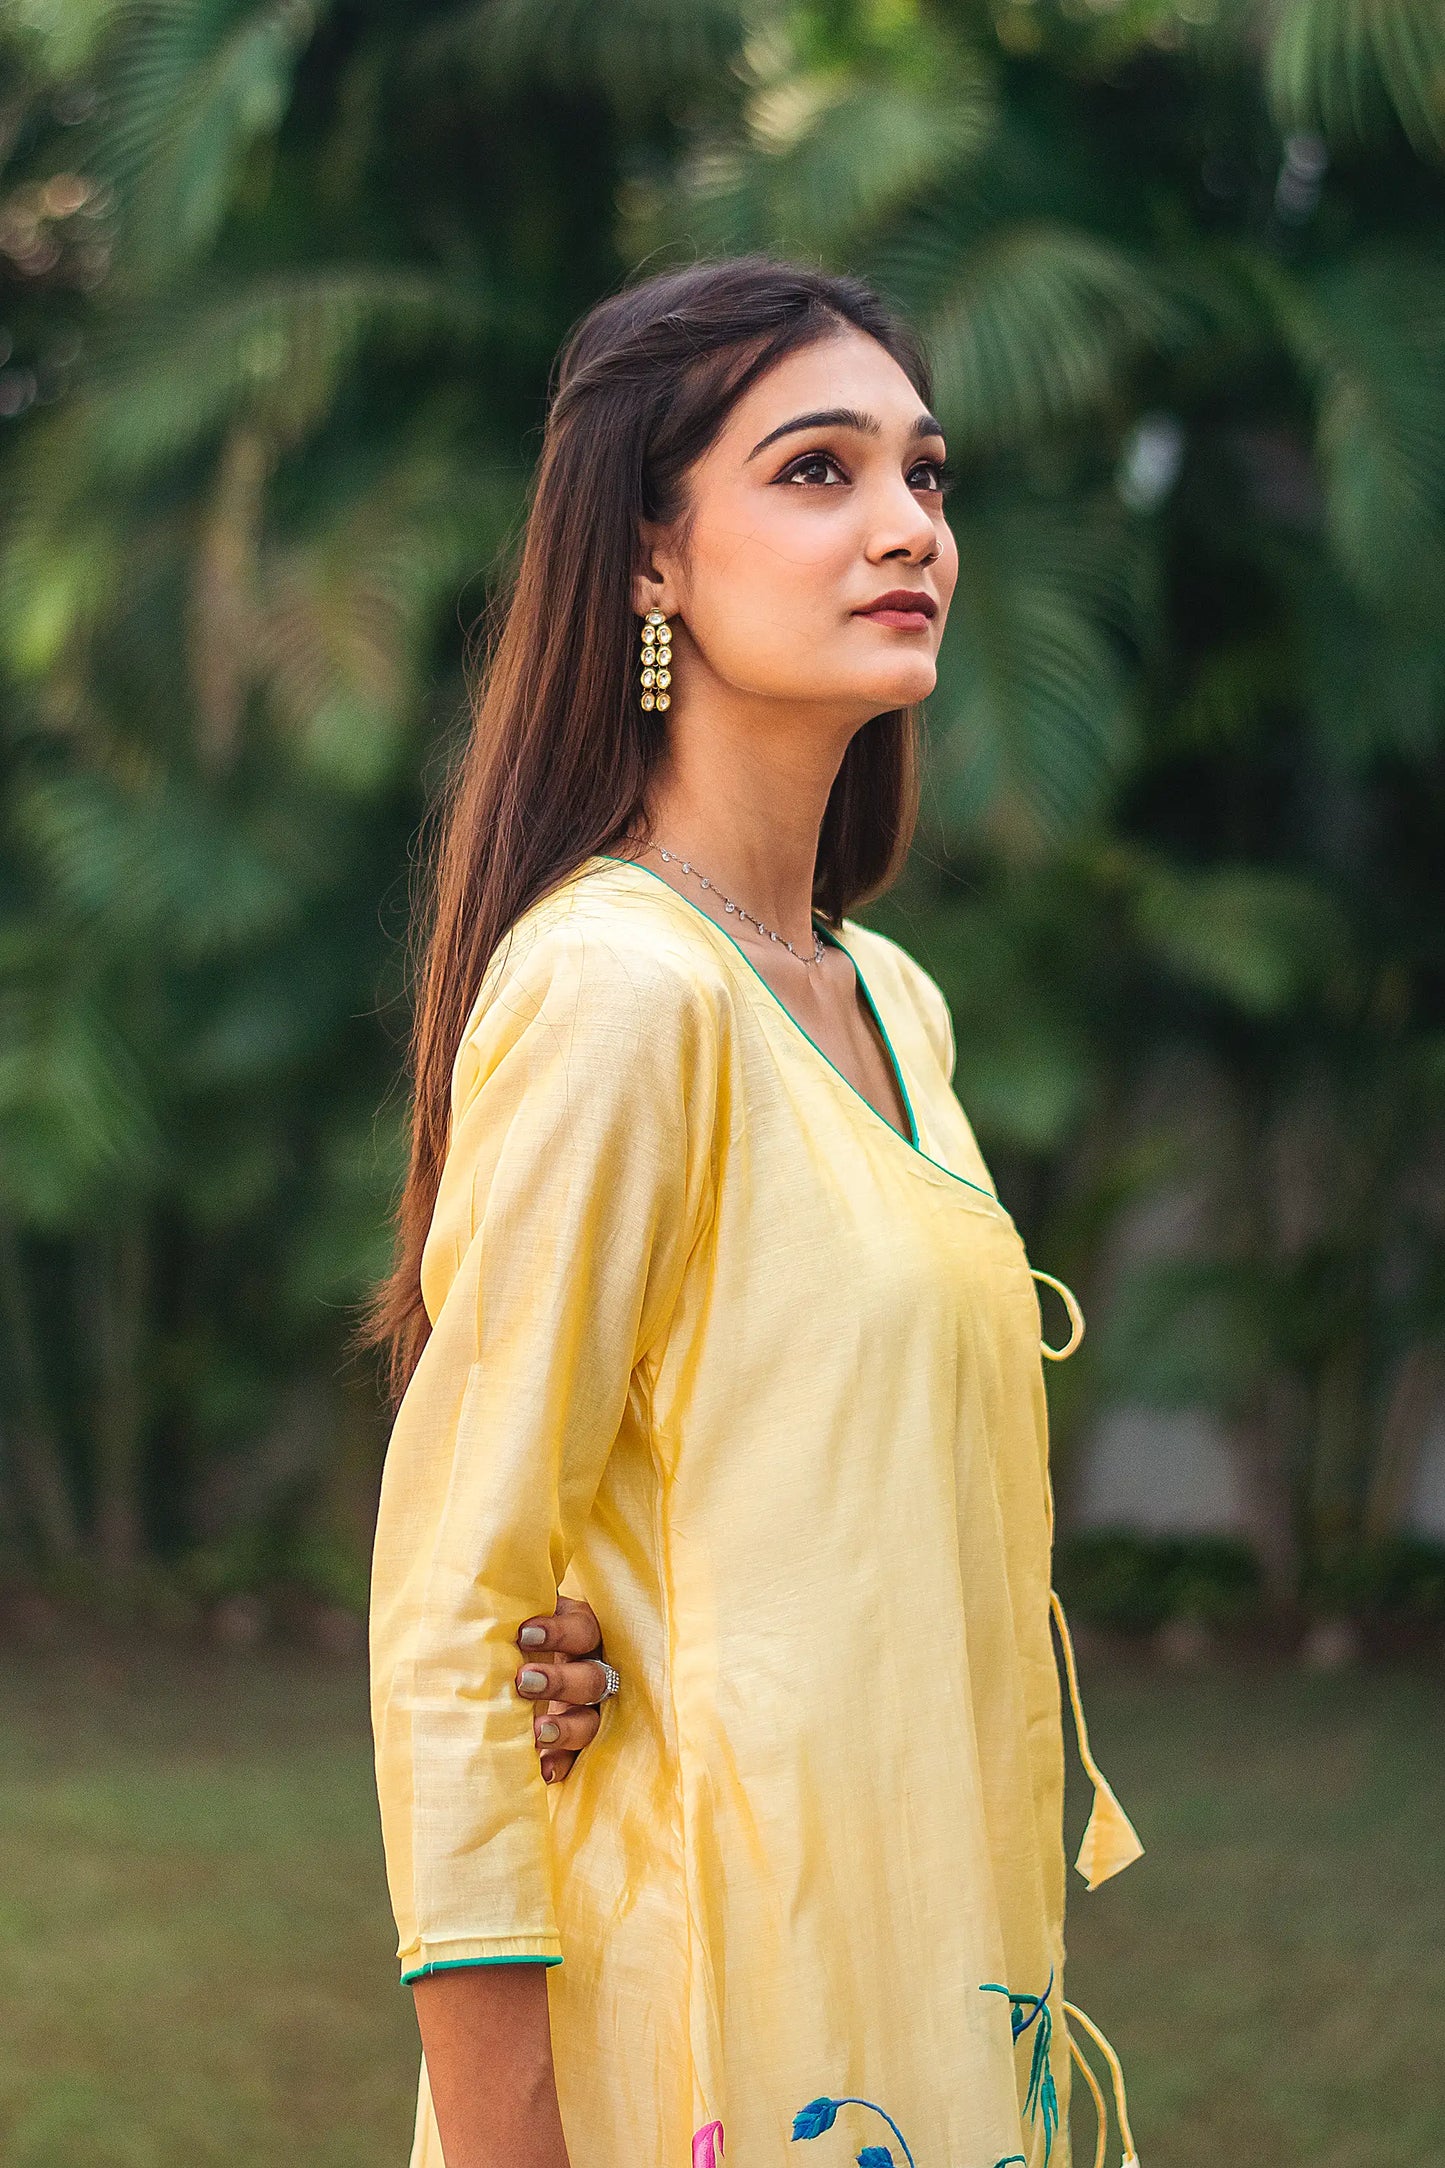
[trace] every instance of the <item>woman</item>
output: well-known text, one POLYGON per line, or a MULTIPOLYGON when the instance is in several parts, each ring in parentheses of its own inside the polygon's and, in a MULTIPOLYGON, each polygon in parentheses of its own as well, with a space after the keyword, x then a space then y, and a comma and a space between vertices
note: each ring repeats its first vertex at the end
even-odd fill
MULTIPOLYGON (((373 1720, 388 1877, 424 2046, 413 2168, 712 2168, 772 2168, 793 2138, 824 2137, 834 2159, 951 2168, 1067 2162, 1068 2030, 1062 1998, 1062 1730, 1050 1630, 1050 1502, 1038 1300, 1022 1246, 951 1088, 951 1020, 935 982, 899 947, 845 914, 896 874, 916 815, 915 707, 931 689, 957 561, 943 511, 945 446, 914 343, 860 284, 751 258, 662 276, 601 304, 562 356, 517 582, 446 820, 416 1029, 414 1149, 396 1270, 377 1316, 401 1398, 382 1486, 372 1609, 373 1720), (518 1664, 518 1622, 546 1618, 563 1579, 606 1625, 609 1667, 518 1664), (526 1701, 598 1700, 602 1727, 565 1787, 542 1781, 526 1701)), ((1139 1849, 1105 1786, 1081 1860, 1093 1882, 1139 1849)))

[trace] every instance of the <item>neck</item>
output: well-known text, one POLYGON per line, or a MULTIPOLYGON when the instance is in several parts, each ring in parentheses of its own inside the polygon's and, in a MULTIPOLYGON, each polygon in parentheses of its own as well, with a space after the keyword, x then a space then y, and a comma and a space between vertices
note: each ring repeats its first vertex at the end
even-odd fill
POLYGON ((668 751, 647 796, 652 841, 690 861, 722 891, 798 945, 809 948, 819 836, 830 792, 857 721, 791 708, 781 717, 776 703, 766 703, 767 713, 745 713, 738 703, 710 703, 707 717, 685 710, 670 717, 668 751))

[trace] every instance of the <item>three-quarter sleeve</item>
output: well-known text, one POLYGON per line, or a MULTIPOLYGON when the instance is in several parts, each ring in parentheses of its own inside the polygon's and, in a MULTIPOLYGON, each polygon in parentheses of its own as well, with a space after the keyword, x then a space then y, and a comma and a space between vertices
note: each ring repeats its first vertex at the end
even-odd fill
POLYGON ((558 924, 520 928, 473 1015, 454 1067, 450 1140, 421 1272, 432 1333, 396 1416, 385 1462, 374 1548, 370 1627, 372 1720, 386 1865, 405 1980, 444 1966, 562 1958, 551 1884, 548 1801, 535 1750, 531 1706, 515 1692, 516 1628, 527 1615, 550 1612, 623 1420, 632 1373, 664 1331, 711 1201, 711 1127, 717 1075, 716 1026, 703 988, 666 952, 619 946, 604 933, 566 917, 558 924))

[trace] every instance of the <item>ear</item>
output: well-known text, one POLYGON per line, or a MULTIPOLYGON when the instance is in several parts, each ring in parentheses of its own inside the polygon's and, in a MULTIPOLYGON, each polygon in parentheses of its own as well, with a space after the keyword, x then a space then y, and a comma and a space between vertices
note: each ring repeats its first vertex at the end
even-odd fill
POLYGON ((632 592, 634 610, 639 617, 657 609, 666 617, 676 616, 681 606, 681 597, 668 530, 645 525, 640 532, 640 570, 634 575, 632 592))

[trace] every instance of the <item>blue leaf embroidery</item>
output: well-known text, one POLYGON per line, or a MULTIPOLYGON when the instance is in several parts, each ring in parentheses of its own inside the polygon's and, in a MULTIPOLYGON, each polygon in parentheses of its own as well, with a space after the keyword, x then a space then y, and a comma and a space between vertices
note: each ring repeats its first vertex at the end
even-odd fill
POLYGON ((980 1991, 1004 1995, 1010 2004, 1011 2037, 1015 2043, 1037 2023, 1025 2101, 1025 2111, 1042 2121, 1045 2144, 1045 2168, 1050 2158, 1053 2140, 1059 2121, 1057 2089, 1050 2064, 1052 2016, 1047 2002, 1054 1983, 1054 1972, 1051 1967, 1048 1983, 1041 1997, 1019 1994, 997 1983, 984 1984, 980 1991))
MULTIPOLYGON (((869 2109, 887 2123, 901 2146, 909 2168, 916 2168, 913 2155, 892 2117, 875 2103, 853 2096, 836 2099, 821 2096, 796 2113, 792 2139, 813 2138, 832 2128, 839 2109, 847 2105, 858 2105, 869 2109)), ((893 2156, 886 2147, 868 2147, 857 2157, 862 2168, 894 2168, 893 2156)))

